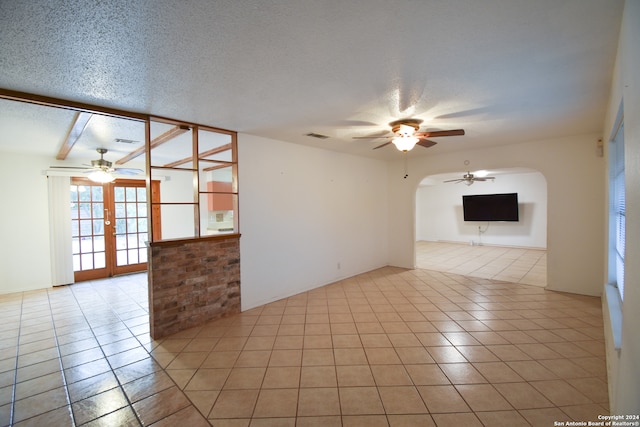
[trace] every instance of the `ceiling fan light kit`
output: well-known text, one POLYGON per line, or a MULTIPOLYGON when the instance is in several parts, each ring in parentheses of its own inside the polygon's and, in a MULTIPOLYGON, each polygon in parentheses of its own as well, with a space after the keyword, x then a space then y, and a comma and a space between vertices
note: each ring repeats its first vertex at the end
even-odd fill
POLYGON ((105 184, 106 183, 110 183, 114 181, 116 179, 113 175, 108 172, 104 170, 96 170, 88 174, 88 179, 94 182, 105 184))
POLYGON ((418 119, 406 119, 404 120, 400 120, 389 123, 392 127, 392 131, 395 135, 391 141, 399 151, 407 152, 414 148, 415 146, 420 140, 415 134, 422 120, 418 119))
POLYGON ((399 151, 405 152, 409 151, 414 148, 417 143, 419 142, 419 138, 414 136, 398 135, 392 139, 392 142, 396 147, 399 151))

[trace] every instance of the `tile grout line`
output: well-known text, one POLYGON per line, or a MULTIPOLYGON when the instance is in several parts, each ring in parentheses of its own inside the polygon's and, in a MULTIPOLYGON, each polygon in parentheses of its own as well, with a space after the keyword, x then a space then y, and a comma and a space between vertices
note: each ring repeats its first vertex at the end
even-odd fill
POLYGON ((17 379, 18 374, 19 352, 21 335, 22 327, 22 320, 24 305, 24 292, 21 292, 20 307, 20 319, 18 327, 18 334, 16 342, 15 357, 15 369, 13 378, 9 418, 9 426, 12 426, 14 424, 15 410, 16 397, 17 379))
POLYGON ((56 327, 55 320, 51 303, 51 296, 49 290, 47 290, 47 298, 51 320, 56 351, 58 356, 58 361, 62 378, 63 383, 63 387, 65 392, 70 414, 74 425, 77 425, 73 411, 71 403, 71 397, 69 392, 68 385, 64 368, 62 361, 62 356, 60 351, 60 347, 56 327))
MULTIPOLYGON (((59 369, 62 379, 63 387, 73 424, 76 425, 71 406, 71 401, 66 378, 64 371, 58 338, 56 331, 49 290, 47 289, 46 294, 49 317, 51 321, 53 336, 59 369)), ((22 327, 22 318, 24 303, 24 294, 23 296, 21 306, 21 318, 17 345, 16 350, 16 364, 12 400, 12 407, 9 425, 13 425, 15 421, 15 414, 16 392, 18 382, 17 379, 19 367, 19 352, 22 327)), ((36 414, 21 421, 21 422, 41 415, 43 414, 36 414)), ((59 409, 58 407, 51 410, 59 409)), ((35 394, 42 394, 44 392, 35 394)))
MULTIPOLYGON (((134 410, 133 403, 125 391, 121 382, 117 375, 115 374, 115 370, 112 365, 95 333, 93 326, 85 314, 85 310, 83 308, 74 291, 73 287, 70 287, 71 293, 85 320, 93 337, 98 345, 106 363, 107 363, 111 372, 115 378, 120 391, 126 400, 128 405, 131 409, 136 419, 141 426, 144 425, 140 419, 138 413, 134 410)), ((111 305, 104 298, 100 293, 97 293, 100 297, 109 307, 109 309, 113 312, 111 305)), ((117 411, 123 408, 118 408, 95 419, 99 419, 117 411)), ((73 415, 73 406, 69 396, 69 405, 73 415)), ((119 315, 115 312, 114 313, 118 318, 121 323, 122 321, 119 315)), ((122 323, 127 329, 131 333, 126 324, 122 323)), ((92 283, 90 287, 94 287, 92 283)), ((87 422, 93 421, 92 419, 87 422)), ((74 417, 74 423, 75 421, 75 415, 74 417)), ((136 336, 132 334, 132 336, 136 336)))
MULTIPOLYGON (((154 363, 158 363, 153 356, 150 349, 145 346, 122 318, 119 313, 110 302, 106 300, 102 294, 98 293, 102 299, 108 305, 110 309, 131 335, 138 342, 140 347, 147 353, 149 357, 154 363)), ((125 392, 124 387, 117 375, 115 374, 115 370, 111 367, 111 363, 105 353, 105 359, 109 365, 121 389, 123 394, 127 400, 129 406, 134 414, 140 425, 144 425, 137 412, 134 408, 134 404, 130 399, 127 393, 125 392)), ((185 392, 175 381, 172 376, 168 374, 166 367, 159 366, 160 368, 173 384, 187 400, 193 408, 197 410, 208 423, 207 418, 191 400, 185 392)), ((129 298, 140 308, 148 314, 148 310, 133 299, 129 298)), ((170 417, 175 414, 169 414, 166 416, 153 422, 157 423, 165 419, 170 417)), ((146 399, 163 391, 161 390, 140 400, 146 399)), ((126 294, 120 286, 117 287, 122 293, 126 294)), ((102 345, 98 342, 100 346, 102 351, 102 345)), ((90 327, 93 334, 93 329, 90 325, 90 327)), ((178 412, 183 409, 182 407, 178 412)), ((102 416, 108 415, 107 413, 102 416)), ((152 339, 151 341, 156 341, 152 339)))

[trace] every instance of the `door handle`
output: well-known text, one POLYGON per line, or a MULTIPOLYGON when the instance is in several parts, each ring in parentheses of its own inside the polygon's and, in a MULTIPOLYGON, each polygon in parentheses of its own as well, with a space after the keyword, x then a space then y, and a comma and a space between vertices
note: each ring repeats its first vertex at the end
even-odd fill
POLYGON ((111 224, 110 219, 110 214, 109 209, 104 209, 105 213, 105 225, 109 226, 111 224))

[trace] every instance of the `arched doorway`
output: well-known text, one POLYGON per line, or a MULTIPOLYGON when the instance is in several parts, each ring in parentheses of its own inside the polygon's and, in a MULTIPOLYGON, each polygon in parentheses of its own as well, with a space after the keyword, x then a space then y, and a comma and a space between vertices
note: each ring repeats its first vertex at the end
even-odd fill
POLYGON ((489 175, 496 178, 468 184, 464 182, 444 182, 462 177, 467 171, 426 176, 421 182, 416 192, 415 215, 415 267, 470 276, 545 287, 547 283, 546 249, 547 243, 547 185, 544 176, 536 170, 523 168, 509 168, 487 171, 489 175), (462 196, 497 194, 516 193, 518 198, 519 221, 464 221, 462 196))

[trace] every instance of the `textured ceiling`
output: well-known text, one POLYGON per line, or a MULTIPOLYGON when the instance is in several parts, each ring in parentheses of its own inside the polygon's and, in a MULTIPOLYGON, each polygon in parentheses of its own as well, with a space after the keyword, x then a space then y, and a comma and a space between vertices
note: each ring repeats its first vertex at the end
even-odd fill
MULTIPOLYGON (((281 140, 385 159, 395 159, 401 155, 391 146, 371 151, 381 140, 355 140, 351 137, 380 134, 391 120, 409 116, 424 119, 422 130, 465 129, 467 136, 440 138, 434 148, 415 147, 411 156, 597 132, 602 129, 624 0, 273 0, 110 1, 90 0, 0 1, 0 87, 137 112, 149 113, 281 140), (319 141, 304 135, 312 131, 331 137, 319 141)), ((2 121, 3 134, 12 126, 56 126, 32 115, 23 120, 2 121)), ((0 134, 0 149, 16 144, 14 131, 10 140, 0 134)))

